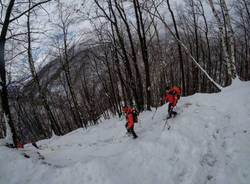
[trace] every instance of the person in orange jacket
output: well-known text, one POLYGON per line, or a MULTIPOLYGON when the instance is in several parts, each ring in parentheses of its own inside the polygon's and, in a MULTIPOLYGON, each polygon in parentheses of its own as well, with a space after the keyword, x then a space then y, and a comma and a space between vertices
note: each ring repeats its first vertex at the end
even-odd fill
POLYGON ((173 109, 176 105, 180 97, 180 92, 179 87, 178 89, 175 85, 174 87, 170 89, 171 88, 167 87, 166 94, 167 95, 160 100, 168 100, 169 104, 168 109, 168 117, 167 117, 168 119, 172 117, 172 115, 176 116, 177 114, 177 112, 173 111, 173 109))
POLYGON ((128 133, 133 135, 133 138, 137 138, 137 136, 135 132, 134 131, 134 120, 132 112, 134 110, 131 108, 129 108, 125 106, 122 108, 123 113, 124 111, 126 115, 126 123, 125 127, 126 127, 128 133))

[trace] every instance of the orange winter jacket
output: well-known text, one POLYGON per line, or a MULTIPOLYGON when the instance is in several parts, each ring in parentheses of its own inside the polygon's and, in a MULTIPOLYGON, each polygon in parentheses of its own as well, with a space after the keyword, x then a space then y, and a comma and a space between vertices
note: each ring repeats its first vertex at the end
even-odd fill
POLYGON ((132 127, 134 124, 134 122, 132 112, 132 108, 122 108, 122 111, 126 113, 126 120, 128 124, 126 128, 128 129, 132 127))
POLYGON ((164 100, 168 100, 170 104, 173 104, 171 105, 175 106, 178 100, 178 99, 177 95, 173 95, 168 93, 167 94, 166 96, 161 99, 164 100))
POLYGON ((180 91, 179 88, 178 88, 175 86, 168 91, 170 92, 167 92, 166 96, 161 99, 164 100, 168 100, 168 102, 174 106, 176 106, 176 104, 178 101, 178 95, 180 95, 180 91), (178 90, 179 91, 176 91, 176 87, 178 90), (173 93, 174 90, 176 93, 173 93))
POLYGON ((180 90, 178 87, 175 86, 173 87, 168 91, 171 92, 175 91, 177 94, 177 95, 181 95, 180 90))

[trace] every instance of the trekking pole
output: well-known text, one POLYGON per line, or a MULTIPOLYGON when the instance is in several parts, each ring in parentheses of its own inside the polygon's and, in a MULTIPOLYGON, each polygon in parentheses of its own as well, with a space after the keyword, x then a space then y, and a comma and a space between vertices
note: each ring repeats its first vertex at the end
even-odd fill
POLYGON ((157 106, 156 109, 152 117, 152 121, 153 120, 157 110, 157 106))
POLYGON ((166 119, 163 129, 164 132, 166 125, 168 125, 168 130, 171 128, 169 124, 168 123, 168 118, 170 115, 171 111, 170 111, 167 116, 166 119))
POLYGON ((167 124, 168 130, 170 129, 170 125, 168 123, 168 119, 166 119, 163 129, 164 132, 166 126, 167 124))
MULTIPOLYGON (((167 118, 166 120, 162 131, 164 131, 167 124, 167 118)), ((168 129, 169 131, 169 128, 168 129)))
POLYGON ((161 102, 159 102, 159 103, 156 107, 156 109, 152 117, 152 121, 153 120, 155 115, 157 111, 157 109, 161 102))

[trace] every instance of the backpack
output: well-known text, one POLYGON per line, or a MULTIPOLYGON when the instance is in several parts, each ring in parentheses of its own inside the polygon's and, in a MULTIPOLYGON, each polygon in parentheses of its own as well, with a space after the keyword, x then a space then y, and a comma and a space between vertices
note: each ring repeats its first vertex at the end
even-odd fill
POLYGON ((175 86, 171 88, 170 91, 174 91, 173 90, 176 92, 178 100, 180 99, 180 97, 181 93, 179 88, 175 86))
POLYGON ((178 95, 182 94, 180 93, 180 89, 177 87, 175 86, 171 89, 174 90, 177 94, 178 95))
POLYGON ((134 123, 138 123, 138 114, 139 114, 134 108, 132 112, 133 118, 134 123))

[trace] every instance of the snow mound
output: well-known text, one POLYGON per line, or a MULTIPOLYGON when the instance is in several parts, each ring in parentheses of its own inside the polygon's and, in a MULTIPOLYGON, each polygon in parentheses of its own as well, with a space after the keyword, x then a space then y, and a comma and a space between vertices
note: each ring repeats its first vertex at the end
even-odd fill
POLYGON ((242 82, 236 79, 231 86, 223 89, 221 93, 211 94, 196 94, 192 96, 181 98, 176 107, 178 114, 175 118, 167 120, 171 130, 163 129, 166 117, 167 105, 140 114, 139 123, 135 125, 135 131, 139 137, 135 140, 126 135, 125 124, 125 119, 114 118, 104 121, 99 125, 86 130, 80 129, 60 137, 55 136, 48 140, 44 140, 37 143, 41 150, 37 150, 30 145, 25 145, 24 149, 15 150, 0 146, 0 183, 39 184, 47 183, 54 184, 82 183, 95 184, 132 184, 136 183, 151 184, 200 184, 204 183, 211 184, 249 184, 250 178, 250 82, 242 82), (24 153, 31 157, 25 159, 24 153), (40 159, 39 154, 46 158, 40 159))

